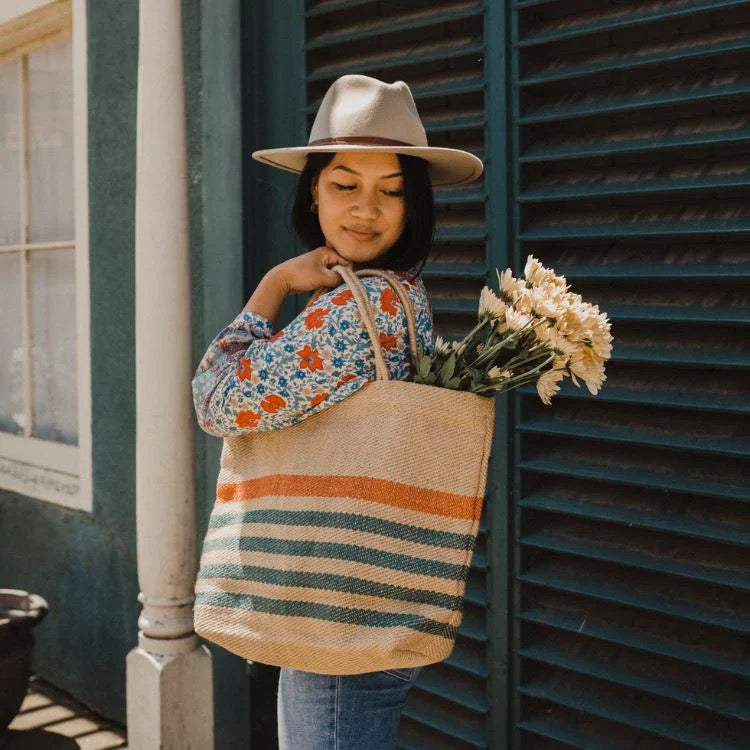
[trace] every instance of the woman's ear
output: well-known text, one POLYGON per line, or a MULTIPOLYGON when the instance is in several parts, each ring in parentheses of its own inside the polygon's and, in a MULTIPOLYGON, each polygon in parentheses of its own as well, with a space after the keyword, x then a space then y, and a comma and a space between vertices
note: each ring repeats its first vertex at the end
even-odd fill
POLYGON ((319 175, 315 175, 311 181, 311 197, 313 201, 317 202, 317 191, 318 181, 319 175))

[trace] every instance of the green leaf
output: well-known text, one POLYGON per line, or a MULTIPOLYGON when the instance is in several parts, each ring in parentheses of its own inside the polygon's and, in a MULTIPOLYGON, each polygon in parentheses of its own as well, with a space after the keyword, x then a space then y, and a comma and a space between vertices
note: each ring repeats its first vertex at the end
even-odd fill
POLYGON ((436 383, 437 376, 434 372, 430 372, 424 379, 424 383, 428 385, 432 385, 436 383))
POLYGON ((423 379, 427 376, 430 371, 432 360, 430 356, 426 355, 422 355, 419 360, 418 369, 418 375, 423 379))
POLYGON ((454 351, 446 361, 441 368, 439 373, 441 381, 444 383, 453 377, 455 367, 456 359, 456 355, 454 351))

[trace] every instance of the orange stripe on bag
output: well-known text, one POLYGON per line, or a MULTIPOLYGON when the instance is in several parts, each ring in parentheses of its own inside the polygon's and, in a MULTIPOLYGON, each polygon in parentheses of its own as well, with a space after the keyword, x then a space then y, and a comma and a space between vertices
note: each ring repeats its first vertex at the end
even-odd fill
POLYGON ((290 475, 278 474, 240 482, 219 484, 217 488, 217 501, 222 502, 246 501, 271 495, 294 496, 351 497, 426 513, 457 518, 473 519, 481 505, 476 497, 427 489, 383 479, 359 476, 342 476, 290 475))

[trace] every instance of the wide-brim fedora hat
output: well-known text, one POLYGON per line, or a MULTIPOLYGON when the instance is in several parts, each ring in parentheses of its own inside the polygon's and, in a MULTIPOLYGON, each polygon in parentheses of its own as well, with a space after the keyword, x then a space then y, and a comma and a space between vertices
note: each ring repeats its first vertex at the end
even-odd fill
POLYGON ((483 166, 480 159, 467 151, 452 148, 430 147, 411 92, 407 84, 400 80, 390 84, 364 75, 344 75, 332 83, 322 100, 305 146, 265 149, 253 152, 253 158, 270 165, 299 173, 304 168, 308 154, 319 152, 378 151, 418 156, 428 162, 428 171, 433 185, 457 185, 473 181, 482 174, 483 166))

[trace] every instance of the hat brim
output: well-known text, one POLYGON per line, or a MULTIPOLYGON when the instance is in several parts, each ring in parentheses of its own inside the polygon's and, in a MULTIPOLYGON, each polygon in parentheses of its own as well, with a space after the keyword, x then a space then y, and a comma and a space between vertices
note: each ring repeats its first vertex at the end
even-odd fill
POLYGON ((328 145, 308 146, 257 150, 251 154, 254 159, 272 166, 298 173, 304 168, 309 153, 352 152, 371 151, 403 154, 417 156, 427 161, 429 165, 428 169, 431 181, 434 186, 458 185, 471 182, 480 177, 483 171, 483 165, 480 159, 471 153, 457 149, 434 147, 406 146, 376 146, 352 144, 332 144, 328 145))

